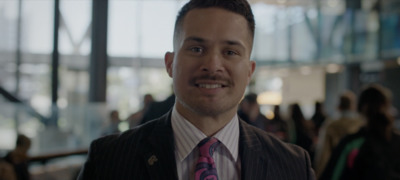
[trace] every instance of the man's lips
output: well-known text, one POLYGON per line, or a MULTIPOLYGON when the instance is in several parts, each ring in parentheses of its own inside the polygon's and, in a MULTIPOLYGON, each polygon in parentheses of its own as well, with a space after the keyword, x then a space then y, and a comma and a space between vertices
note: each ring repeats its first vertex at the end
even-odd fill
POLYGON ((233 84, 232 83, 228 78, 226 78, 216 75, 204 75, 202 76, 193 78, 191 81, 193 85, 200 88, 211 89, 224 88, 229 86, 233 84))
POLYGON ((220 84, 196 84, 196 86, 201 88, 212 89, 226 87, 224 85, 220 84))

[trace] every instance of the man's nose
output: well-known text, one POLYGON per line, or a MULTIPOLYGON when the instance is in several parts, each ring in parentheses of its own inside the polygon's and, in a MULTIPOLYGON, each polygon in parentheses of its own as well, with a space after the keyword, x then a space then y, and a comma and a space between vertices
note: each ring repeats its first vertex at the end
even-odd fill
POLYGON ((204 57, 202 67, 202 71, 205 71, 213 73, 218 72, 222 72, 224 69, 223 62, 223 58, 220 54, 216 53, 209 53, 208 55, 204 57))

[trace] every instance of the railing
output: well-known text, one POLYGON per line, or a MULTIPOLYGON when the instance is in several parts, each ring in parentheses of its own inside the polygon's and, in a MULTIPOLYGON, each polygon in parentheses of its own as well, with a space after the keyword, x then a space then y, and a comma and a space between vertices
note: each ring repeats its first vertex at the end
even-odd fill
POLYGON ((29 159, 29 163, 34 163, 39 162, 43 165, 45 165, 48 161, 53 160, 59 158, 63 158, 76 155, 85 155, 89 152, 88 151, 87 149, 82 149, 80 150, 76 150, 63 152, 55 153, 46 154, 35 156, 30 157, 29 159))
POLYGON ((8 103, 0 102, 0 155, 4 155, 4 153, 13 149, 15 145, 16 139, 18 133, 24 134, 31 139, 31 147, 29 151, 29 156, 31 156, 31 162, 45 162, 50 159, 55 159, 68 156, 85 154, 91 142, 95 139, 100 137, 104 128, 107 127, 108 119, 108 108, 103 104, 71 105, 65 108, 59 110, 59 115, 56 126, 47 126, 37 117, 26 111, 24 105, 16 103, 8 103))
POLYGON ((5 98, 11 102, 20 104, 25 110, 33 116, 39 119, 43 122, 47 122, 48 120, 49 119, 43 116, 32 108, 29 104, 27 104, 22 101, 17 97, 16 97, 10 93, 2 87, 0 85, 0 94, 4 96, 5 98))

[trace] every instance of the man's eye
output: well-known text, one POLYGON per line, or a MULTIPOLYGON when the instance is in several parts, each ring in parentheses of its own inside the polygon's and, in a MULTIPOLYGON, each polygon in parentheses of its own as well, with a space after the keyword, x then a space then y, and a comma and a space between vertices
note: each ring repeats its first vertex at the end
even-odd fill
POLYGON ((191 51, 196 53, 200 53, 203 52, 203 49, 199 47, 194 47, 190 48, 191 51))
POLYGON ((239 54, 234 51, 228 51, 230 50, 226 51, 226 54, 229 55, 236 55, 239 54))

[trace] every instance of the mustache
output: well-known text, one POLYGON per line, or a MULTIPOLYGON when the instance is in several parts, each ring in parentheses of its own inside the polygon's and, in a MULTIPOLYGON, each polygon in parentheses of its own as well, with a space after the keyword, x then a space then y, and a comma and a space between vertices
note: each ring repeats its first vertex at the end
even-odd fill
POLYGON ((204 75, 197 76, 192 78, 190 81, 192 84, 195 84, 197 81, 208 80, 216 81, 224 83, 224 85, 229 85, 233 84, 233 81, 231 79, 218 74, 202 74, 204 75))

